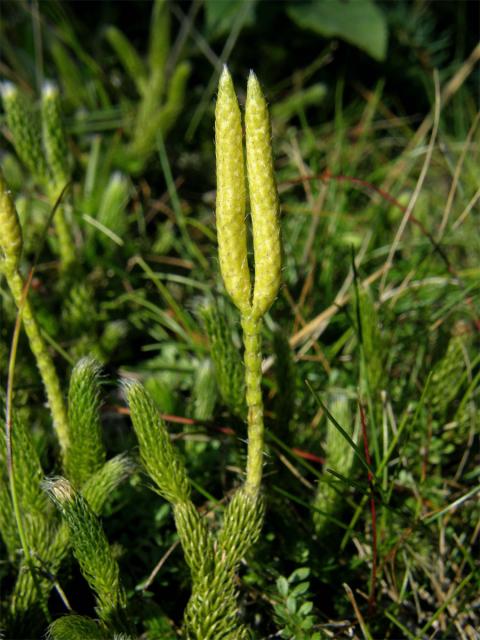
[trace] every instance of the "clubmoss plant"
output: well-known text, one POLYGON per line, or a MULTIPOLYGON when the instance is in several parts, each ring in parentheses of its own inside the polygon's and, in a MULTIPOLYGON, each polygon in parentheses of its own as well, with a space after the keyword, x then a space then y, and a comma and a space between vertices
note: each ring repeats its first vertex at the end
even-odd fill
MULTIPOLYGON (((64 188, 69 182, 71 178, 70 159, 65 132, 63 124, 59 90, 55 83, 49 81, 44 83, 42 90, 42 133, 44 150, 50 173, 50 178, 47 183, 46 190, 52 207, 64 188)), ((70 269, 76 261, 75 248, 71 231, 66 216, 65 205, 61 202, 54 216, 54 222, 59 242, 59 249, 62 269, 70 269)))
POLYGON ((247 628, 238 622, 236 595, 235 574, 239 562, 259 535, 263 517, 262 503, 242 488, 236 492, 226 509, 221 530, 216 536, 198 512, 190 496, 191 486, 184 463, 177 450, 172 444, 164 422, 159 415, 158 409, 145 389, 137 382, 126 382, 125 387, 133 424, 139 443, 141 460, 146 470, 155 483, 157 490, 172 506, 177 531, 192 578, 192 593, 184 615, 184 634, 189 640, 235 638, 249 637, 247 628))
POLYGON ((140 98, 130 129, 130 142, 122 155, 121 166, 134 173, 140 173, 154 150, 159 132, 164 138, 173 126, 183 106, 187 82, 192 68, 188 62, 181 62, 169 73, 167 61, 170 48, 170 16, 169 3, 165 0, 156 0, 153 5, 150 27, 150 37, 147 61, 143 60, 125 35, 114 26, 108 27, 105 33, 107 39, 127 73, 135 84, 140 98))
POLYGON ((0 171, 0 223, 2 231, 0 238, 0 246, 2 253, 0 257, 3 272, 13 273, 18 269, 22 253, 23 240, 21 227, 11 194, 8 190, 3 174, 0 171))
MULTIPOLYGON (((60 96, 57 86, 52 82, 46 82, 42 90, 41 117, 34 107, 33 102, 12 83, 4 81, 1 85, 1 91, 6 117, 6 121, 12 137, 12 141, 18 156, 27 168, 35 181, 45 194, 51 206, 55 205, 60 194, 71 178, 70 159, 61 114, 60 96)), ((75 262, 75 248, 70 228, 65 215, 65 208, 62 203, 57 208, 54 218, 62 269, 70 269, 75 262)))
POLYGON ((206 421, 212 419, 217 398, 217 386, 213 363, 208 357, 199 363, 196 369, 194 383, 192 391, 192 406, 193 414, 197 420, 206 421))
POLYGON ((44 487, 49 496, 59 509, 67 525, 74 554, 80 566, 82 573, 96 594, 97 598, 97 612, 101 619, 115 628, 122 628, 123 610, 126 605, 126 595, 120 581, 119 568, 99 520, 85 498, 73 488, 71 484, 63 477, 45 480, 44 487))
POLYGON ((99 407, 100 409, 100 367, 92 358, 83 358, 76 366, 71 375, 68 400, 69 446, 66 453, 64 466, 67 476, 75 487, 80 487, 97 471, 101 468, 105 460, 105 452, 102 440, 99 407))
POLYGON ((450 338, 445 354, 437 363, 433 369, 432 377, 427 396, 425 401, 432 414, 444 420, 445 414, 452 403, 460 388, 462 381, 461 375, 464 368, 464 345, 460 336, 454 336, 450 338))
MULTIPOLYGON (((196 510, 190 496, 190 483, 184 463, 171 442, 166 428, 152 399, 138 382, 126 382, 125 387, 133 425, 138 438, 143 465, 155 483, 158 491, 172 506, 177 530, 192 577, 192 592, 184 616, 184 636, 190 640, 239 640, 252 637, 250 630, 238 620, 235 575, 239 562, 259 537, 263 521, 264 508, 261 493, 264 435, 261 384, 261 320, 277 295, 280 281, 280 232, 278 216, 278 200, 273 172, 268 110, 256 77, 251 73, 248 85, 246 115, 247 157, 255 256, 255 282, 252 290, 247 256, 246 197, 241 117, 231 78, 226 68, 220 80, 216 114, 217 194, 217 221, 220 267, 227 291, 240 312, 245 344, 245 392, 248 411, 248 452, 245 484, 236 491, 225 509, 222 527, 216 535, 196 510)), ((225 332, 212 330, 216 315, 209 310, 204 315, 213 344, 212 356, 221 376, 237 369, 235 358, 225 365, 225 353, 231 352, 231 343, 225 344, 225 332)), ((238 412, 243 410, 236 391, 227 394, 238 412)))
MULTIPOLYGON (((351 475, 354 459, 354 450, 346 441, 343 435, 330 420, 327 420, 327 431, 325 443, 325 454, 324 473, 319 481, 313 504, 316 509, 313 513, 313 519, 316 532, 321 537, 333 529, 332 521, 340 510, 343 502, 341 498, 345 489, 345 484, 334 477, 327 469, 331 469, 346 479, 351 475)), ((351 426, 353 418, 348 397, 344 394, 335 394, 330 405, 332 414, 340 425, 344 427, 354 440, 357 440, 351 426)))
POLYGON ((266 102, 255 74, 251 71, 248 83, 245 113, 246 151, 253 238, 255 271, 253 293, 251 289, 247 255, 247 229, 245 220, 246 198, 245 181, 243 173, 244 160, 240 111, 230 74, 225 66, 220 79, 215 118, 215 131, 217 166, 217 196, 216 219, 221 273, 228 293, 240 312, 245 346, 244 360, 245 364, 246 398, 248 410, 248 448, 246 489, 253 496, 259 496, 262 475, 264 434, 261 386, 261 328, 262 318, 270 307, 278 293, 281 273, 281 252, 278 196, 274 176, 271 145, 271 128, 266 102))
POLYGON ((243 418, 246 416, 244 369, 242 360, 237 347, 233 342, 231 328, 224 313, 214 303, 202 308, 201 314, 209 340, 211 356, 213 363, 217 386, 223 401, 233 414, 243 418))
POLYGON ((49 81, 44 83, 42 90, 41 104, 42 122, 42 133, 45 156, 50 170, 51 178, 49 182, 49 189, 53 192, 53 196, 58 195, 71 178, 70 163, 70 158, 63 123, 60 100, 60 94, 58 88, 55 83, 49 81))
MULTIPOLYGON (((14 457, 14 473, 10 478, 10 491, 1 492, 0 525, 0 533, 5 543, 9 557, 14 560, 18 557, 18 548, 28 549, 30 555, 21 555, 17 580, 10 604, 10 615, 22 618, 32 603, 38 603, 37 614, 40 609, 43 596, 43 589, 37 574, 41 569, 45 552, 51 542, 53 529, 52 524, 47 512, 47 504, 40 486, 43 474, 42 466, 28 430, 22 418, 14 414, 12 424, 12 449, 14 457), (17 529, 18 512, 22 514, 22 535, 17 529), (13 482, 16 495, 16 510, 12 492, 13 482)), ((5 488, 9 485, 7 475, 7 451, 5 433, 1 433, 0 440, 0 482, 5 488)))
POLYGON ((107 640, 111 637, 105 630, 101 628, 99 624, 90 618, 78 615, 68 615, 57 619, 53 622, 48 631, 47 640, 87 640, 107 640))
POLYGON ((42 147, 41 124, 38 114, 35 110, 32 101, 11 82, 5 81, 0 85, 7 126, 12 136, 12 141, 18 156, 38 183, 45 184, 49 177, 49 170, 42 147))
MULTIPOLYGON (((7 626, 8 637, 30 637, 44 622, 47 615, 49 594, 56 584, 56 576, 71 544, 71 531, 66 520, 59 523, 51 504, 42 488, 42 480, 45 474, 33 441, 32 434, 21 411, 14 411, 12 425, 13 477, 20 516, 29 557, 21 556, 19 560, 19 570, 9 603, 7 626)), ((103 446, 96 432, 99 428, 98 401, 99 365, 90 359, 83 359, 74 370, 70 386, 69 401, 69 411, 74 427, 70 433, 72 447, 68 449, 66 459, 69 469, 75 460, 81 468, 80 477, 73 473, 77 486, 81 484, 81 494, 90 511, 96 516, 101 513, 108 498, 116 488, 134 469, 128 456, 120 455, 104 462, 103 446), (77 403, 76 411, 72 404, 77 403)), ((6 438, 3 430, 0 434, 0 534, 4 542, 10 559, 17 563, 20 540, 16 525, 12 496, 8 490, 6 438)), ((83 519, 84 525, 89 526, 89 519, 83 519)))
MULTIPOLYGON (((31 573, 22 563, 12 597, 11 609, 17 622, 17 626, 25 620, 26 626, 30 617, 30 632, 32 628, 31 611, 47 605, 49 595, 54 586, 53 580, 66 557, 71 544, 70 530, 65 520, 54 526, 51 509, 46 509, 43 513, 48 529, 38 527, 37 537, 30 542, 34 550, 38 565, 37 586, 31 573)), ((91 476, 84 485, 81 492, 93 513, 98 516, 102 511, 108 498, 119 484, 133 471, 133 465, 130 459, 124 455, 119 455, 107 461, 100 470, 91 476)), ((37 482, 37 490, 41 487, 37 482)), ((25 504, 24 511, 28 508, 25 504)))
POLYGON ((234 303, 243 315, 250 312, 251 286, 247 254, 247 230, 245 222, 246 208, 246 188, 244 170, 241 115, 231 77, 225 68, 220 79, 215 117, 215 132, 217 179, 216 221, 220 267, 226 290, 234 303))
POLYGON ((22 249, 22 233, 14 203, 3 176, 0 171, 0 223, 2 231, 0 238, 0 268, 6 279, 17 307, 22 310, 22 321, 33 353, 45 387, 52 415, 54 425, 63 455, 68 447, 68 425, 67 414, 58 376, 54 365, 35 317, 34 311, 25 292, 25 283, 20 273, 19 266, 22 249))
POLYGON ((266 102, 255 74, 251 72, 248 82, 245 112, 246 146, 249 191, 254 248, 255 280, 251 313, 254 319, 261 319, 269 309, 278 294, 281 276, 281 252, 278 196, 273 167, 271 140, 271 126, 266 102))
MULTIPOLYGON (((97 222, 104 226, 108 230, 112 232, 120 239, 125 236, 128 224, 126 213, 126 206, 129 198, 130 184, 128 178, 120 172, 116 171, 111 176, 106 186, 100 202, 96 218, 97 222)), ((105 233, 97 234, 104 250, 111 252, 115 244, 109 236, 105 233)))

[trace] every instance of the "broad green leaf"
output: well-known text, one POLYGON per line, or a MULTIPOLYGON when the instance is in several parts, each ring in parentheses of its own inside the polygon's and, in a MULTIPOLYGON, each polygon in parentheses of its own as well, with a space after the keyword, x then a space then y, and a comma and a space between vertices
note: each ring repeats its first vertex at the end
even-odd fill
POLYGON ((289 589, 288 581, 287 580, 284 576, 280 576, 277 580, 276 583, 278 592, 284 597, 286 597, 288 593, 289 589))
POLYGON ((297 604, 296 599, 292 596, 288 596, 287 598, 286 605, 288 613, 291 615, 295 614, 297 610, 297 604))
POLYGON ((312 611, 313 607, 313 603, 309 601, 307 601, 302 604, 298 612, 301 616, 307 615, 312 611))
POLYGON ((299 27, 311 30, 325 37, 338 37, 358 47, 377 60, 382 61, 386 58, 387 42, 387 28, 385 16, 380 9, 372 0, 310 0, 309 2, 288 4, 287 12, 290 17, 299 27))
POLYGON ((291 582, 295 580, 305 580, 310 574, 310 568, 308 567, 303 567, 296 569, 291 575, 288 582, 291 582))

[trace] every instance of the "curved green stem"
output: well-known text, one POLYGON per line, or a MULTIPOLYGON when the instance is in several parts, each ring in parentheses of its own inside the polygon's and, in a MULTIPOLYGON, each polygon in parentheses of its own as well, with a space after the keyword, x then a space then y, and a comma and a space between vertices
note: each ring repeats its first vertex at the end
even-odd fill
POLYGON ((17 270, 4 270, 7 281, 18 309, 22 309, 22 319, 31 349, 35 357, 45 388, 53 419, 54 425, 63 455, 64 455, 68 446, 68 431, 67 412, 57 373, 36 320, 33 310, 28 299, 24 294, 24 281, 17 270))
MULTIPOLYGON (((47 608, 41 597, 41 588, 36 573, 36 568, 34 565, 23 522, 16 486, 14 464, 12 429, 12 411, 14 371, 24 304, 18 306, 18 314, 15 326, 11 348, 8 367, 8 372, 6 406, 6 446, 7 468, 11 500, 18 533, 24 556, 24 560, 30 570, 27 576, 27 581, 31 579, 31 584, 32 588, 28 590, 30 592, 34 590, 38 593, 41 601, 41 607, 48 621, 50 622, 50 616, 47 608)), ((22 574, 20 569, 19 580, 22 574)))

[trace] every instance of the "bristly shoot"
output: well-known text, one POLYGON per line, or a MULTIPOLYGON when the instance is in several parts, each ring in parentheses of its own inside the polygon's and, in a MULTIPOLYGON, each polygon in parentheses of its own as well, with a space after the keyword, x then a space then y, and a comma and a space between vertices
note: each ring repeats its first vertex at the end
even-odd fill
POLYGON ((22 232, 17 213, 14 203, 5 181, 3 174, 0 169, 0 247, 1 251, 0 260, 0 267, 3 267, 8 273, 16 270, 20 261, 22 250, 22 232))
POLYGON ((247 227, 245 219, 247 200, 241 114, 230 74, 225 66, 220 79, 215 119, 217 178, 216 216, 220 267, 226 290, 240 312, 244 343, 245 386, 241 382, 241 362, 232 356, 232 346, 226 342, 217 314, 207 311, 204 315, 210 337, 213 341, 213 357, 218 375, 232 376, 230 382, 236 389, 225 388, 223 394, 230 405, 243 417, 246 404, 248 427, 248 451, 245 483, 235 493, 225 509, 222 528, 217 532, 211 530, 206 520, 197 511, 191 497, 191 484, 185 464, 172 440, 152 398, 138 382, 125 382, 124 386, 144 468, 156 485, 156 489, 171 505, 180 542, 191 574, 192 592, 184 614, 184 637, 190 640, 246 639, 252 637, 249 628, 239 622, 236 592, 236 571, 242 558, 259 538, 264 518, 264 506, 261 490, 264 438, 261 357, 261 336, 262 318, 273 302, 279 290, 281 263, 279 209, 272 159, 270 125, 267 107, 258 82, 253 73, 249 79, 246 112, 246 134, 248 177, 252 218, 255 275, 253 289, 247 257, 247 227))
POLYGON ((246 489, 254 495, 259 495, 262 474, 264 430, 261 385, 261 320, 278 294, 281 274, 281 253, 279 203, 273 168, 270 121, 266 102, 256 75, 252 71, 248 81, 245 114, 246 153, 254 253, 254 285, 252 294, 247 256, 247 227, 245 219, 246 201, 241 116, 231 77, 225 66, 220 79, 215 119, 217 174, 216 222, 221 273, 228 293, 240 312, 245 346, 244 356, 249 445, 247 463, 246 489))
POLYGON ((252 309, 255 318, 260 318, 268 311, 278 293, 281 275, 281 256, 279 210, 279 203, 272 159, 271 128, 267 105, 260 86, 255 74, 251 70, 248 82, 245 115, 247 164, 255 263, 255 282, 252 309))
POLYGON ((215 117, 215 128, 217 183, 216 220, 220 268, 227 292, 241 313, 249 313, 251 294, 250 276, 247 257, 247 230, 245 222, 246 200, 241 115, 231 77, 226 66, 220 78, 215 117))

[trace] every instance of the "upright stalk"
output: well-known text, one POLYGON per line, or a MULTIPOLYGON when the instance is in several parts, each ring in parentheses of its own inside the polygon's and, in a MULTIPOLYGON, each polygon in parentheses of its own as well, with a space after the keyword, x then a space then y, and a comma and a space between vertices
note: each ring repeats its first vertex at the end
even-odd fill
POLYGON ((273 172, 270 126, 266 104, 256 78, 252 73, 248 84, 246 114, 246 142, 255 265, 255 280, 252 288, 247 251, 246 188, 241 116, 231 77, 225 67, 220 79, 215 120, 217 175, 216 218, 220 267, 226 290, 240 312, 244 343, 246 402, 248 409, 248 450, 245 482, 233 495, 225 509, 221 528, 216 532, 211 531, 205 519, 200 516, 190 497, 191 487, 185 467, 171 440, 154 402, 138 383, 126 383, 126 389, 132 420, 139 441, 141 461, 163 497, 172 505, 177 530, 192 579, 192 592, 184 616, 184 637, 188 640, 246 640, 252 637, 252 632, 240 619, 236 594, 236 572, 240 561, 260 536, 264 517, 264 504, 261 492, 264 438, 263 409, 261 385, 261 335, 262 319, 277 295, 280 281, 280 231, 278 219, 278 201, 273 172))
POLYGON ((262 362, 261 347, 261 320, 256 320, 250 316, 243 316, 241 320, 243 333, 246 392, 246 399, 248 411, 247 419, 248 431, 248 451, 245 489, 253 495, 257 495, 260 490, 262 477, 264 437, 263 404, 261 388, 262 371, 261 366, 262 362))
POLYGON ((266 102, 255 74, 251 72, 248 83, 245 113, 246 153, 254 251, 255 277, 252 291, 247 253, 247 228, 245 223, 246 197, 241 117, 231 77, 225 67, 220 79, 216 113, 217 200, 216 208, 219 261, 223 279, 228 293, 240 312, 243 332, 246 393, 248 412, 248 447, 245 489, 252 497, 258 497, 261 488, 264 438, 263 407, 261 388, 261 335, 262 319, 275 299, 280 285, 281 265, 280 227, 278 218, 279 206, 273 168, 270 123, 266 102))
POLYGON ((16 210, 2 174, 0 172, 0 226, 2 233, 0 240, 0 267, 5 276, 16 305, 22 311, 22 319, 28 339, 44 384, 53 419, 54 427, 57 433, 62 452, 64 455, 68 445, 68 431, 67 414, 58 376, 35 317, 34 312, 27 297, 24 293, 25 284, 18 268, 22 249, 22 234, 16 210))
MULTIPOLYGON (((15 363, 20 330, 22 309, 20 308, 14 332, 9 360, 6 402, 6 452, 7 470, 11 500, 18 533, 25 561, 31 573, 23 575, 28 575, 27 581, 31 581, 33 588, 41 595, 40 587, 31 553, 24 526, 16 487, 15 476, 13 450, 12 425, 13 420, 12 415, 13 383, 15 363)), ((47 617, 49 619, 48 611, 42 606, 47 617)))
POLYGON ((22 277, 18 271, 6 271, 5 276, 18 309, 23 305, 22 314, 23 324, 44 385, 61 449, 63 453, 67 450, 68 439, 67 412, 57 373, 51 357, 37 322, 31 305, 26 295, 24 299, 24 288, 25 284, 22 277))
MULTIPOLYGON (((60 205, 55 214, 53 221, 58 240, 58 248, 60 259, 60 263, 62 271, 67 271, 76 263, 75 245, 72 236, 70 228, 65 215, 65 211, 63 205, 60 205)), ((57 198, 52 196, 50 200, 52 207, 55 203, 57 198)))
MULTIPOLYGON (((42 91, 42 135, 45 154, 50 171, 50 177, 44 188, 53 207, 56 203, 59 195, 71 179, 70 156, 63 124, 59 90, 54 82, 45 82, 42 91)), ((54 219, 55 230, 57 234, 61 268, 65 270, 70 269, 76 260, 74 240, 66 218, 64 206, 60 205, 57 209, 54 219)))

